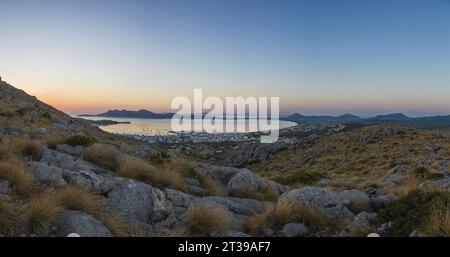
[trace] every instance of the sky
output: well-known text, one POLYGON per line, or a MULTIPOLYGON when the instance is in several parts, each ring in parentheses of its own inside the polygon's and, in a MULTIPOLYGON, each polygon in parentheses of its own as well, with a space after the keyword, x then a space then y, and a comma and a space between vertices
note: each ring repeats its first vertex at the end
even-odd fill
POLYGON ((279 96, 281 114, 298 112, 304 114, 333 114, 352 113, 364 116, 386 113, 401 112, 415 116, 450 113, 450 0, 300 0, 291 1, 245 0, 54 0, 0 0, 0 76, 9 83, 70 114, 102 112, 109 109, 147 109, 157 112, 170 112, 170 101, 177 96, 193 96, 194 88, 201 88, 206 96, 279 96))

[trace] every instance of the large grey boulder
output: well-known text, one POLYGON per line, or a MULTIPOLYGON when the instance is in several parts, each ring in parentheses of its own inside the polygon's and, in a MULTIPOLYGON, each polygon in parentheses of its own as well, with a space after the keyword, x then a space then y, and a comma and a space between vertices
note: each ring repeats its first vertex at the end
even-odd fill
POLYGON ((43 162, 30 162, 29 165, 30 169, 29 170, 31 174, 37 182, 49 185, 63 186, 69 184, 74 184, 83 187, 91 189, 99 192, 104 193, 108 191, 115 185, 117 179, 118 178, 106 173, 104 174, 97 174, 91 171, 83 170, 74 171, 63 169, 53 166, 47 164, 43 162))
POLYGON ((163 192, 149 185, 129 179, 119 178, 115 185, 106 195, 111 209, 120 213, 129 219, 145 223, 152 224, 164 221, 166 219, 172 216, 173 212, 173 207, 171 203, 163 192))
POLYGON ((282 232, 281 230, 281 235, 285 237, 302 237, 307 235, 308 233, 308 229, 302 224, 293 223, 289 223, 284 226, 282 232))
POLYGON ((76 171, 90 171, 98 174, 111 173, 80 158, 76 157, 53 150, 49 149, 44 149, 42 155, 40 162, 45 163, 50 166, 58 167, 65 170, 76 171))
POLYGON ((242 169, 235 168, 229 167, 224 167, 207 164, 201 163, 200 163, 196 166, 195 171, 199 174, 205 176, 209 176, 211 177, 223 185, 226 185, 230 180, 233 176, 242 171, 242 169))
POLYGON ((370 202, 369 196, 365 193, 361 191, 354 189, 350 190, 346 190, 339 193, 339 197, 340 195, 344 201, 344 203, 352 212, 357 213, 362 212, 360 211, 367 210, 370 206, 369 200, 370 202))
POLYGON ((265 181, 262 178, 248 170, 245 169, 232 177, 227 184, 227 189, 230 194, 239 193, 245 193, 256 192, 258 191, 266 185, 265 181))
POLYGON ((58 220, 57 225, 56 236, 61 237, 65 237, 71 233, 75 233, 83 237, 111 237, 113 236, 109 229, 104 226, 101 222, 90 215, 79 211, 66 210, 62 214, 58 220))
POLYGON ((337 193, 328 191, 324 189, 316 187, 305 187, 305 188, 294 190, 284 194, 280 197, 279 201, 282 201, 290 203, 297 204, 301 206, 310 206, 318 211, 326 218, 334 220, 339 219, 346 219, 353 218, 354 214, 347 208, 342 197, 337 193))
POLYGON ((187 208, 193 205, 203 203, 208 203, 214 205, 219 205, 225 208, 233 213, 238 215, 249 216, 256 214, 263 213, 267 206, 267 203, 256 200, 250 199, 245 199, 229 197, 216 197, 212 196, 206 197, 196 197, 192 195, 181 192, 177 190, 171 189, 166 189, 165 191, 168 199, 170 200, 174 207, 183 208, 187 208))

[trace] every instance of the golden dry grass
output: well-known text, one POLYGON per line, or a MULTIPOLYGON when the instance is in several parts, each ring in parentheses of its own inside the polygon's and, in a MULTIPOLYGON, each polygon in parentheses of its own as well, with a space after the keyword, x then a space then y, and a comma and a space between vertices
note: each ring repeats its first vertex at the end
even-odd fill
POLYGON ((166 168, 158 168, 148 163, 141 159, 135 158, 129 158, 121 163, 117 171, 117 175, 138 180, 155 186, 166 187, 170 187, 178 189, 184 191, 186 190, 186 186, 181 175, 175 170, 171 170, 166 168))
POLYGON ((43 236, 48 236, 51 231, 51 227, 57 220, 63 209, 59 203, 52 195, 46 194, 42 194, 32 198, 25 212, 25 219, 29 233, 31 233, 43 236))
POLYGON ((41 145, 34 141, 17 138, 11 138, 3 141, 0 147, 0 158, 5 159, 11 158, 14 156, 28 158, 32 160, 40 160, 41 145))
POLYGON ((33 179, 31 175, 27 172, 24 164, 20 161, 16 159, 9 159, 7 160, 0 161, 0 179, 6 180, 10 182, 13 186, 16 191, 21 194, 28 194, 32 188, 33 183, 33 179))
POLYGON ((450 211, 449 207, 445 207, 441 208, 433 208, 431 212, 431 214, 425 225, 424 225, 420 228, 420 232, 423 234, 427 236, 448 237, 450 236, 450 211))
POLYGON ((0 234, 11 234, 13 229, 12 227, 14 222, 14 215, 12 211, 11 212, 11 207, 9 202, 3 198, 0 198, 0 234))
POLYGON ((100 196, 92 192, 87 189, 77 186, 70 185, 66 187, 62 188, 56 192, 54 196, 60 205, 66 209, 83 211, 84 212, 94 215, 101 212, 103 210, 104 202, 100 196))
POLYGON ((184 177, 196 177, 198 176, 195 171, 195 166, 194 162, 191 161, 184 158, 176 158, 178 159, 173 159, 168 162, 165 167, 166 169, 174 171, 178 173, 184 177))
POLYGON ((116 160, 117 155, 119 152, 118 151, 114 146, 110 145, 99 144, 95 144, 93 145, 88 147, 85 152, 84 159, 100 167, 110 170, 115 171, 118 167, 117 158, 116 160))
POLYGON ((217 206, 210 205, 206 203, 204 203, 194 206, 190 206, 188 210, 186 224, 186 233, 191 236, 208 236, 211 232, 224 229, 227 229, 231 227, 231 218, 225 209, 217 206))
POLYGON ((318 228, 324 225, 326 222, 325 218, 316 210, 312 206, 300 205, 286 202, 282 201, 271 207, 268 207, 264 213, 260 214, 256 214, 248 218, 246 224, 246 228, 247 232, 253 235, 257 236, 261 234, 261 228, 268 227, 276 231, 280 231, 284 225, 291 223, 302 223, 310 227, 314 227, 318 228))
POLYGON ((393 194, 402 197, 408 195, 411 191, 415 190, 420 187, 419 186, 421 182, 415 177, 414 177, 411 176, 406 178, 402 185, 399 186, 391 189, 388 191, 393 194))
POLYGON ((223 192, 220 184, 216 180, 211 177, 206 175, 206 176, 201 177, 201 181, 202 187, 206 189, 207 191, 207 195, 212 196, 224 196, 224 192, 223 192))

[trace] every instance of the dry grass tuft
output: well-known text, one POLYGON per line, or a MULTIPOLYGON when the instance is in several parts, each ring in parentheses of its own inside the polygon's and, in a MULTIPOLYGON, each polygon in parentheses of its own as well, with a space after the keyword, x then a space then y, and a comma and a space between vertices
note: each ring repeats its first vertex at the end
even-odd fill
POLYGON ((149 184, 156 186, 166 187, 170 187, 178 189, 186 192, 186 186, 181 175, 176 171, 171 170, 167 169, 160 169, 148 163, 143 160, 136 158, 129 158, 121 163, 117 172, 119 176, 126 177, 142 181, 149 184))
POLYGON ((291 223, 302 223, 311 228, 317 228, 323 226, 326 222, 324 217, 317 210, 310 206, 295 204, 282 201, 284 202, 278 202, 275 206, 267 208, 265 212, 261 214, 257 214, 252 216, 247 219, 246 230, 251 234, 257 236, 261 234, 261 228, 268 227, 273 229, 276 231, 280 231, 286 224, 291 223))
POLYGON ((190 207, 187 214, 186 229, 187 234, 193 236, 208 236, 211 232, 223 229, 227 229, 231 227, 231 218, 225 209, 220 207, 203 203, 198 205, 190 207))
POLYGON ((222 191, 221 186, 216 180, 209 176, 205 176, 201 177, 201 183, 204 189, 205 188, 207 191, 207 195, 212 196, 224 196, 224 192, 222 191))
POLYGON ((85 152, 84 159, 100 167, 110 170, 115 171, 118 167, 118 165, 116 157, 119 153, 117 149, 113 146, 111 145, 95 144, 93 145, 88 147, 85 152))
POLYGON ((3 141, 0 147, 0 156, 4 159, 10 158, 15 155, 15 156, 27 158, 34 160, 39 160, 41 151, 41 145, 34 141, 17 138, 8 139, 3 141))
POLYGON ((35 197, 31 199, 30 203, 25 212, 25 218, 28 230, 28 232, 42 236, 47 236, 51 231, 51 227, 57 220, 63 209, 58 202, 52 195, 46 194, 35 196, 35 197))
POLYGON ((431 215, 429 216, 429 220, 420 229, 421 233, 422 233, 427 236, 448 237, 450 236, 450 208, 448 207, 445 207, 441 208, 433 208, 431 211, 431 215))
POLYGON ((7 200, 0 198, 0 234, 10 234, 14 231, 12 231, 11 232, 14 221, 14 215, 11 210, 11 207, 7 200))
POLYGON ((104 203, 99 195, 93 193, 87 189, 77 186, 72 185, 58 190, 54 196, 60 205, 66 209, 83 211, 94 216, 99 213, 103 210, 104 203))
POLYGON ((16 159, 10 159, 6 160, 0 161, 0 179, 9 181, 17 192, 23 194, 27 194, 31 191, 33 183, 33 179, 31 175, 26 172, 25 166, 22 162, 16 159))
POLYGON ((176 158, 178 159, 174 159, 167 163, 166 168, 166 169, 179 173, 181 176, 186 177, 198 177, 198 176, 195 171, 195 166, 194 162, 191 161, 184 158, 176 158))
POLYGON ((403 184, 390 190, 390 193, 402 197, 408 195, 410 192, 419 188, 420 182, 416 177, 409 177, 407 178, 406 178, 403 184))

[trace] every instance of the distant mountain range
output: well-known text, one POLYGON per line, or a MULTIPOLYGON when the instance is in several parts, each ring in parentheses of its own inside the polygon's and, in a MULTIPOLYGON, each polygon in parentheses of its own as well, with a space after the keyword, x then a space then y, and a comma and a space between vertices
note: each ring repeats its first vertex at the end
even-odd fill
POLYGON ((87 114, 78 115, 78 116, 83 117, 100 117, 121 118, 133 118, 154 119, 170 119, 175 114, 171 113, 156 113, 146 110, 142 109, 142 110, 135 111, 123 110, 110 110, 104 113, 99 114, 95 115, 87 114))
MULTIPOLYGON (((394 123, 419 127, 443 127, 450 128, 450 115, 446 116, 409 117, 401 113, 396 113, 376 116, 368 118, 363 118, 349 113, 338 116, 323 115, 311 116, 307 116, 296 113, 285 117, 280 118, 283 120, 306 123, 336 123, 340 122, 369 124, 384 123, 394 123)), ((156 113, 143 109, 138 111, 120 110, 110 110, 104 113, 98 114, 96 115, 86 114, 78 115, 82 117, 131 118, 152 119, 170 119, 175 113, 156 113)))
POLYGON ((374 117, 366 118, 359 117, 351 114, 346 114, 339 116, 306 116, 296 113, 295 114, 288 116, 282 119, 286 120, 298 122, 315 123, 325 123, 348 122, 352 122, 368 124, 383 123, 392 123, 415 126, 420 127, 450 127, 450 115, 446 116, 438 116, 416 117, 409 117, 401 113, 388 114, 384 115, 378 115, 374 117))

